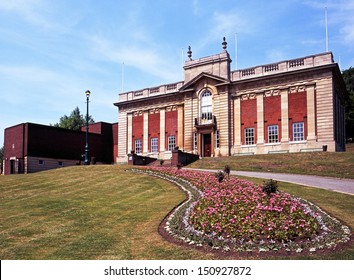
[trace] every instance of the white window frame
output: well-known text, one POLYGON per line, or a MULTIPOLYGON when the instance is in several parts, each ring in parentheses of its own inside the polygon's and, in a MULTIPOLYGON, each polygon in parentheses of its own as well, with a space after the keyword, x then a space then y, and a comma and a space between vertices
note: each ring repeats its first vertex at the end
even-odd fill
POLYGON ((201 95, 200 101, 201 119, 212 120, 212 94, 209 90, 205 90, 201 95))
POLYGON ((244 131, 244 139, 245 145, 254 145, 255 143, 255 130, 252 126, 251 128, 245 128, 244 131))
POLYGON ((304 141, 304 136, 305 130, 304 132, 305 127, 304 126, 304 122, 296 122, 292 124, 293 140, 295 142, 300 141, 304 141))
POLYGON ((215 135, 215 146, 216 148, 220 148, 220 131, 218 130, 216 130, 215 135))
POLYGON ((137 154, 141 154, 142 152, 142 140, 140 139, 135 139, 135 153, 137 154))
POLYGON ((151 137, 150 143, 151 141, 151 152, 158 152, 159 148, 158 143, 158 138, 156 137, 152 138, 151 137))
POLYGON ((194 151, 197 151, 198 147, 198 135, 195 131, 195 133, 193 133, 193 147, 194 151))
POLYGON ((176 146, 176 136, 170 135, 172 136, 168 136, 168 151, 173 151, 176 146))
POLYGON ((269 125, 268 128, 268 143, 275 143, 279 142, 279 130, 278 125, 269 125))

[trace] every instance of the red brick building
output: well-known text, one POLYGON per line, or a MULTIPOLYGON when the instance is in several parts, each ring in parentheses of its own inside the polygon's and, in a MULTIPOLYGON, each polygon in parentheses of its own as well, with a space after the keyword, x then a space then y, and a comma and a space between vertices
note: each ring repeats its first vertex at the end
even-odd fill
POLYGON ((282 153, 328 150, 332 152, 345 150, 344 104, 347 93, 338 64, 333 61, 332 53, 328 52, 234 71, 230 69, 231 59, 227 49, 227 44, 224 37, 221 53, 192 60, 192 50, 188 50, 188 58, 184 66, 184 81, 133 91, 121 93, 115 105, 119 108, 118 162, 127 162, 127 155, 132 151, 138 154, 163 159, 169 159, 175 146, 186 152, 197 154, 203 157, 218 156, 235 156, 249 154, 282 153))
MULTIPOLYGON (((170 159, 176 146, 182 151, 203 157, 234 156, 249 154, 284 153, 328 150, 332 152, 345 150, 344 100, 348 94, 338 65, 334 60, 331 52, 324 53, 231 71, 231 59, 227 49, 227 44, 224 37, 221 53, 192 60, 192 50, 188 50, 188 58, 184 66, 184 81, 139 90, 121 93, 118 102, 113 104, 119 108, 119 122, 115 124, 99 123, 91 125, 89 139, 90 155, 96 162, 109 163, 128 163, 128 154, 132 151, 139 155, 163 159, 170 159)), ((28 123, 5 129, 4 160, 4 174, 26 173, 77 164, 84 153, 85 133, 28 123)))
MULTIPOLYGON (((29 173, 61 167, 76 165, 81 163, 86 141, 86 136, 85 132, 68 130, 51 126, 42 125, 31 123, 23 123, 12 127, 6 128, 4 134, 4 149, 3 174, 14 174, 29 173)), ((90 125, 88 139, 91 159, 93 163, 113 163, 117 153, 117 145, 118 125, 101 122, 90 125)))

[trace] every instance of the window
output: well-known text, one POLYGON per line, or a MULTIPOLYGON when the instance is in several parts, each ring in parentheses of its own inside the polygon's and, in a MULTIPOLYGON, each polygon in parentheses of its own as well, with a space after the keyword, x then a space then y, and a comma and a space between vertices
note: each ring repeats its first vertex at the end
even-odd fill
POLYGON ((63 167, 64 165, 62 161, 59 161, 58 164, 60 167, 63 167))
POLYGON ((195 133, 193 134, 193 138, 194 142, 193 140, 194 146, 193 144, 194 151, 197 151, 198 147, 198 137, 197 133, 195 133))
POLYGON ((215 137, 215 146, 216 148, 220 148, 220 134, 219 130, 216 130, 215 137))
POLYGON ((158 152, 158 138, 151 138, 151 152, 158 152))
POLYGON ((176 137, 174 136, 168 136, 168 150, 170 151, 174 150, 174 149, 176 145, 176 137))
POLYGON ((304 139, 304 123, 302 122, 298 122, 300 123, 293 123, 292 128, 293 126, 293 141, 303 141, 304 139))
POLYGON ((212 95, 210 91, 206 90, 201 96, 201 119, 212 120, 212 95))
POLYGON ((245 128, 245 145, 253 145, 255 143, 254 138, 255 138, 254 135, 254 128, 245 128))
POLYGON ((38 163, 40 165, 44 165, 44 160, 39 160, 38 163))
POLYGON ((141 139, 136 139, 135 142, 135 153, 138 154, 142 153, 142 143, 141 139))
POLYGON ((271 125, 269 126, 268 127, 268 143, 274 143, 279 142, 278 133, 278 125, 271 125))

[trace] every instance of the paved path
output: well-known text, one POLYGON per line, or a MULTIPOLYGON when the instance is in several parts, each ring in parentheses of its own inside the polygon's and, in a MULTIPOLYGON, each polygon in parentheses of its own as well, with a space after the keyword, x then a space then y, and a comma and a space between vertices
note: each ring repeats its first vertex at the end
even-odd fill
MULTIPOLYGON (((342 179, 329 177, 325 177, 306 175, 289 174, 279 173, 258 172, 242 171, 231 171, 230 174, 234 175, 250 177, 269 179, 280 181, 293 183, 307 186, 325 189, 354 195, 354 179, 342 179)), ((215 172, 218 170, 210 170, 198 169, 202 171, 215 172)))

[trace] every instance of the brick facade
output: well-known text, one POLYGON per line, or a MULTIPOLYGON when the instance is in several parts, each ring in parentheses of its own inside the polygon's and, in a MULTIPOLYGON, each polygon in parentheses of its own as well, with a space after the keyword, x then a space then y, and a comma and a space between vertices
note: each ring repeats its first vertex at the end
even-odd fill
POLYGON ((132 139, 133 143, 132 150, 136 150, 136 145, 137 141, 142 141, 140 142, 141 146, 141 151, 143 150, 144 146, 143 138, 144 134, 144 119, 143 112, 138 112, 133 116, 132 123, 132 139))
POLYGON ((179 146, 177 145, 178 141, 178 112, 176 107, 169 106, 168 108, 167 106, 165 117, 165 150, 167 150, 169 149, 168 142, 168 137, 172 137, 171 136, 176 138, 176 146, 179 146))
POLYGON ((344 133, 344 99, 347 94, 343 80, 338 66, 329 52, 235 71, 230 71, 231 59, 226 49, 226 42, 223 40, 222 51, 218 54, 197 59, 192 59, 192 51, 188 52, 188 59, 184 64, 185 81, 120 94, 119 101, 115 104, 119 109, 119 148, 117 162, 127 162, 127 154, 138 129, 144 143, 149 143, 154 135, 159 134, 159 153, 151 154, 151 144, 143 149, 141 154, 161 158, 171 158, 171 153, 168 149, 168 136, 176 135, 176 144, 181 150, 203 156, 225 156, 279 152, 320 151, 325 144, 329 151, 345 151, 344 133), (202 96, 206 91, 210 92, 211 103, 203 107, 202 96), (148 125, 134 120, 135 112, 142 112, 148 125), (157 110, 160 114, 152 115, 150 110, 157 110), (245 135, 247 128, 253 128, 249 135, 245 135), (246 142, 246 137, 254 139, 246 142))
MULTIPOLYGON (((118 101, 114 105, 119 108, 119 118, 117 124, 98 123, 90 125, 89 143, 90 155, 96 162, 109 163, 113 162, 124 163, 128 161, 128 153, 138 148, 137 154, 162 159, 171 159, 173 147, 178 146, 181 151, 202 156, 236 156, 246 154, 258 154, 284 152, 320 151, 325 145, 330 152, 345 151, 344 101, 347 93, 341 73, 330 52, 233 71, 230 70, 231 59, 223 40, 221 53, 193 60, 191 50, 184 66, 184 81, 129 92, 121 93, 118 101)), ((5 129, 4 156, 4 173, 26 173, 77 164, 84 152, 85 140, 85 132, 76 132, 48 126, 26 123, 5 129)))
POLYGON ((160 114, 159 110, 155 110, 153 109, 149 111, 148 126, 148 150, 151 152, 155 151, 156 147, 158 152, 161 150, 159 149, 160 145, 160 114), (157 141, 157 143, 152 143, 152 140, 157 141), (152 145, 156 145, 157 146, 153 147, 152 146, 152 145))
POLYGON ((264 115, 264 135, 265 143, 270 143, 269 138, 269 127, 272 126, 276 126, 278 129, 278 138, 279 142, 282 137, 281 130, 281 99, 280 95, 272 95, 264 98, 263 103, 264 109, 263 107, 264 115))
MULTIPOLYGON (((6 128, 4 134, 4 174, 14 174, 29 173, 61 167, 75 165, 80 163, 83 155, 86 140, 86 136, 85 132, 69 130, 55 127, 29 123, 24 123, 12 127, 6 128)), ((90 131, 88 139, 90 154, 91 159, 96 163, 113 163, 115 156, 113 151, 114 145, 118 140, 117 130, 118 124, 111 124, 100 122, 101 123, 91 124, 89 130, 90 131)))
POLYGON ((257 101, 254 96, 253 98, 249 99, 241 100, 241 140, 244 146, 245 144, 246 146, 245 134, 245 130, 249 128, 254 129, 254 144, 256 143, 257 135, 257 101))

